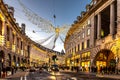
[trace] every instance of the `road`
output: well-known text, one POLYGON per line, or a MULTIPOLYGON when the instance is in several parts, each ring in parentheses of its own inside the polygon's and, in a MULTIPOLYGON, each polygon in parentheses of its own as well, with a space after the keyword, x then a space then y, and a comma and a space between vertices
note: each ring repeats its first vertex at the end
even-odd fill
POLYGON ((65 71, 53 72, 42 71, 44 72, 40 73, 37 71, 35 72, 25 72, 21 73, 23 72, 17 74, 14 76, 8 77, 7 80, 120 80, 120 79, 117 79, 113 77, 112 78, 108 78, 101 75, 102 76, 98 76, 95 74, 91 74, 80 72, 79 73, 75 72, 71 72, 67 71, 69 72, 65 71))

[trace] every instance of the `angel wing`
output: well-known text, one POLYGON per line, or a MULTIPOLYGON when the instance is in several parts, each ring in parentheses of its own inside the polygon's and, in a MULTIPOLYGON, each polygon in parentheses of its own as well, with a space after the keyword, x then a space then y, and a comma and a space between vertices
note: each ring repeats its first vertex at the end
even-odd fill
POLYGON ((71 26, 72 25, 66 25, 68 24, 64 25, 58 28, 60 29, 59 33, 65 35, 66 35, 71 26))
POLYGON ((44 32, 48 33, 55 32, 55 28, 50 21, 47 20, 41 17, 28 8, 19 0, 18 0, 19 4, 20 4, 25 15, 31 23, 35 24, 36 25, 44 32))

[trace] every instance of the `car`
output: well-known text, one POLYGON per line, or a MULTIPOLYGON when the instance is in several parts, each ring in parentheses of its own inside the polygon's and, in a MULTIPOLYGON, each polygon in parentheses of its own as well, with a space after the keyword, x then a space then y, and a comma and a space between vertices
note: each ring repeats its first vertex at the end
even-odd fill
POLYGON ((35 72, 37 70, 33 67, 31 67, 29 71, 30 72, 35 72))

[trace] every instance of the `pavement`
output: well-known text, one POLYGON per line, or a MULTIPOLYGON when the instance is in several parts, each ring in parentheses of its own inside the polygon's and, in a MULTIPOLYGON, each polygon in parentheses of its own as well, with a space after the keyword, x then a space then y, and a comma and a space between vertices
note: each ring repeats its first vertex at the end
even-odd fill
POLYGON ((12 78, 22 77, 27 75, 29 72, 27 71, 18 71, 12 75, 7 76, 4 78, 0 78, 0 80, 6 80, 12 78))

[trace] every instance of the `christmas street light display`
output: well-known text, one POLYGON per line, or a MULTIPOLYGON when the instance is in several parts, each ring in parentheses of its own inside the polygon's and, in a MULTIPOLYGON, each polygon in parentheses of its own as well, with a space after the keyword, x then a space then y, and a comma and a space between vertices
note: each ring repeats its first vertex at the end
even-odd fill
MULTIPOLYGON (((39 40, 39 44, 42 44, 51 39, 50 44, 49 42, 46 46, 45 44, 45 47, 49 47, 50 49, 54 49, 55 47, 56 42, 59 37, 60 39, 64 44, 64 38, 61 36, 64 35, 65 36, 67 32, 71 26, 72 25, 64 25, 60 27, 59 25, 59 27, 53 26, 51 22, 41 17, 28 8, 19 0, 18 0, 22 8, 25 15, 28 19, 28 20, 39 28, 42 30, 40 31, 42 31, 49 34, 49 33, 53 33, 55 35, 51 35, 47 38, 40 41, 39 40)), ((55 21, 56 16, 57 15, 53 15, 55 21)), ((34 33, 36 32, 34 31, 33 31, 34 33)))

